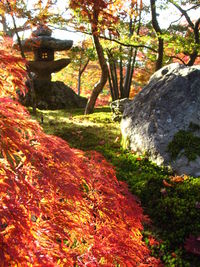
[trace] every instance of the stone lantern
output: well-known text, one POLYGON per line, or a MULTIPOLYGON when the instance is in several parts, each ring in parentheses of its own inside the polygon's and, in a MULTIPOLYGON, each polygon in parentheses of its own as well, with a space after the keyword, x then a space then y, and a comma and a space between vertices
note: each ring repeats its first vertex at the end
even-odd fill
MULTIPOLYGON (((34 87, 36 98, 36 104, 38 108, 45 109, 57 109, 73 107, 85 107, 87 100, 86 98, 78 96, 72 89, 60 81, 52 82, 51 79, 51 74, 59 71, 65 67, 70 63, 70 58, 65 58, 57 60, 54 59, 54 52, 59 51, 69 50, 73 44, 73 40, 61 40, 51 37, 52 31, 45 25, 39 25, 36 30, 32 33, 31 37, 24 40, 21 43, 24 53, 30 52, 34 54, 34 59, 28 62, 27 64, 30 72, 34 73, 34 87)), ((24 100, 21 96, 21 101, 23 104, 28 106, 31 105, 31 97, 29 91, 24 100)), ((19 49, 19 45, 15 45, 16 48, 19 49)))
POLYGON ((22 41, 22 48, 24 52, 34 52, 34 61, 28 61, 28 65, 31 72, 35 73, 36 79, 44 81, 51 81, 51 74, 59 71, 70 63, 70 59, 66 59, 54 60, 54 53, 57 51, 69 50, 73 44, 73 40, 61 40, 51 37, 52 33, 51 29, 50 29, 45 25, 39 25, 35 31, 33 31, 32 36, 22 41))

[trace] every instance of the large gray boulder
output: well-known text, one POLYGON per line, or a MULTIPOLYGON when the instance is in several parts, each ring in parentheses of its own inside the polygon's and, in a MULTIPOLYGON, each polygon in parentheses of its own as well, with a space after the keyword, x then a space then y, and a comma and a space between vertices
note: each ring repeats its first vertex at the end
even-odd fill
POLYGON ((164 67, 158 71, 151 77, 148 85, 143 88, 130 104, 126 105, 121 124, 122 134, 125 146, 141 155, 146 155, 154 162, 160 165, 170 166, 177 174, 186 174, 196 176, 200 176, 200 158, 198 155, 192 160, 187 158, 183 149, 174 160, 172 159, 168 149, 168 145, 174 138, 175 134, 183 130, 187 132, 193 128, 192 136, 200 136, 200 66, 188 67, 175 63, 164 67), (196 126, 191 128, 191 125, 196 126))

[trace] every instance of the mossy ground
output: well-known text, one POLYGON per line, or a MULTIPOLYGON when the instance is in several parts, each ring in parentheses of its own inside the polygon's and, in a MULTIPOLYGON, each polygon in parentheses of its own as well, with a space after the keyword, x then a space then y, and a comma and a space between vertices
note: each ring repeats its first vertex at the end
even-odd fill
POLYGON ((109 107, 107 107, 100 109, 96 109, 94 114, 88 115, 83 115, 83 109, 67 110, 58 110, 52 111, 42 110, 44 111, 38 110, 36 119, 41 123, 41 119, 43 116, 43 127, 45 132, 49 134, 53 134, 60 137, 64 139, 68 142, 70 146, 84 150, 95 150, 99 146, 105 145, 120 146, 120 141, 116 143, 116 138, 120 135, 119 124, 112 121, 112 118, 109 107))
POLYGON ((118 179, 127 181, 131 191, 134 195, 138 196, 146 214, 148 214, 152 221, 152 225, 145 226, 144 235, 145 241, 150 244, 149 240, 149 236, 153 236, 163 241, 157 246, 151 245, 152 253, 160 257, 163 261, 165 266, 173 267, 185 267, 189 266, 200 267, 200 260, 197 256, 186 253, 183 247, 186 238, 191 234, 198 237, 200 233, 200 211, 198 203, 200 203, 200 178, 187 177, 182 181, 176 183, 172 181, 168 172, 151 163, 145 158, 139 157, 121 148, 120 126, 118 122, 113 122, 109 107, 95 109, 94 113, 90 115, 84 116, 82 109, 68 110, 44 111, 38 110, 36 118, 41 124, 41 117, 43 117, 43 128, 46 133, 57 135, 64 139, 73 147, 85 150, 96 150, 102 153, 115 167, 118 179))

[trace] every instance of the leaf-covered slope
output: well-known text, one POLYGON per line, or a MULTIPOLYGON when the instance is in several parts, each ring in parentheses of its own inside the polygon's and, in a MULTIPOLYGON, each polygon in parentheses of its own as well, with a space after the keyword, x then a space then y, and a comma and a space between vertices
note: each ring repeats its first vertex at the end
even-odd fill
POLYGON ((25 109, 17 103, 7 99, 1 99, 0 106, 1 151, 0 186, 1 195, 0 216, 0 262, 5 266, 14 266, 17 262, 21 266, 29 265, 40 266, 115 266, 118 262, 125 266, 158 266, 159 261, 151 257, 147 248, 142 240, 142 236, 140 232, 142 228, 141 221, 145 219, 142 213, 142 209, 128 190, 126 184, 117 181, 113 167, 99 154, 93 151, 86 154, 79 150, 71 149, 65 141, 54 136, 45 135, 39 125, 31 120, 25 109))
POLYGON ((5 46, 0 52, 0 176, 0 266, 39 266, 43 267, 58 266, 75 267, 80 266, 159 266, 160 261, 150 256, 149 251, 142 240, 141 230, 142 226, 141 222, 145 219, 142 209, 128 190, 126 184, 117 180, 113 168, 101 155, 94 151, 85 153, 79 150, 71 149, 65 141, 57 137, 45 134, 37 123, 31 119, 26 109, 17 102, 11 99, 11 95, 16 98, 16 88, 25 88, 23 83, 25 74, 21 67, 24 63, 19 57, 11 55, 5 46))

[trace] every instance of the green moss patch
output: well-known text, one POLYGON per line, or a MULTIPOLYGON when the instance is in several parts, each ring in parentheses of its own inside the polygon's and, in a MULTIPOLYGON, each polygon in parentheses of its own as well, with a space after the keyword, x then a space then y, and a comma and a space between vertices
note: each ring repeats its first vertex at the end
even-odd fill
POLYGON ((113 122, 111 113, 109 107, 104 107, 100 108, 96 108, 94 113, 89 115, 83 115, 85 110, 81 109, 55 110, 52 111, 48 110, 37 110, 37 115, 35 117, 40 123, 46 133, 55 135, 60 137, 67 141, 71 147, 72 147, 84 150, 97 150, 97 147, 107 145, 109 144, 114 147, 120 147, 120 130, 119 123, 113 122))
POLYGON ((187 157, 189 161, 192 161, 196 159, 198 155, 199 157, 200 155, 200 137, 193 135, 195 134, 191 131, 187 131, 181 130, 175 134, 173 139, 168 145, 168 150, 170 154, 172 159, 174 160, 179 156, 183 155, 187 157))

